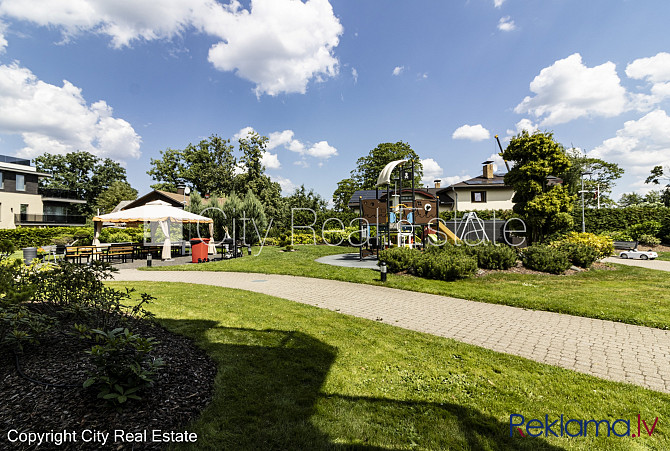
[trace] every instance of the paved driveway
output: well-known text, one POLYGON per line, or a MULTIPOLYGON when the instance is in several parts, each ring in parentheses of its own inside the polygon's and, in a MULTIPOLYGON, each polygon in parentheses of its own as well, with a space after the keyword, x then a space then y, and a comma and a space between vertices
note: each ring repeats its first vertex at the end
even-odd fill
POLYGON ((623 259, 618 257, 609 257, 602 260, 604 262, 610 263, 614 263, 631 266, 641 267, 650 269, 654 269, 664 271, 670 271, 670 261, 652 260, 623 259))
POLYGON ((627 382, 651 389, 670 393, 670 331, 568 315, 478 302, 376 286, 292 276, 225 272, 183 271, 140 271, 132 269, 121 269, 114 279, 121 281, 144 281, 185 282, 241 289, 270 295, 400 327, 450 338, 496 351, 515 355, 611 380, 627 382))

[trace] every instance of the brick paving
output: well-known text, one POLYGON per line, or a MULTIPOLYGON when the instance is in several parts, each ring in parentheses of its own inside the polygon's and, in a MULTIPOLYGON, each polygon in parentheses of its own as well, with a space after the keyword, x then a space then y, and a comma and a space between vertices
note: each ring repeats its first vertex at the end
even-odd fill
POLYGON ((670 394, 670 331, 555 313, 532 310, 375 286, 293 276, 242 273, 187 271, 139 271, 132 269, 121 269, 114 278, 120 281, 152 281, 193 283, 241 289, 274 296, 400 327, 454 339, 458 341, 615 381, 626 382, 670 394))

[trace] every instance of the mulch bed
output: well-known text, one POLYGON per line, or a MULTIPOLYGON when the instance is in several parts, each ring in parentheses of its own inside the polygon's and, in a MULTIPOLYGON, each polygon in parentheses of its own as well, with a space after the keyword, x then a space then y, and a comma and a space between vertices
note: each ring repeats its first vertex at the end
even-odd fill
POLYGON ((152 336, 161 343, 154 346, 152 354, 163 359, 166 365, 159 369, 154 387, 142 393, 142 401, 129 401, 121 411, 96 398, 96 391, 81 388, 91 366, 83 351, 91 347, 82 341, 54 330, 37 346, 26 346, 19 360, 22 371, 31 378, 53 384, 75 385, 77 388, 60 388, 44 386, 28 381, 17 372, 14 354, 5 351, 0 354, 0 449, 160 449, 164 444, 151 442, 151 430, 158 429, 167 432, 184 432, 189 422, 195 419, 211 400, 216 369, 214 362, 188 338, 171 333, 158 325, 143 321, 134 321, 128 326, 132 331, 146 337, 152 336), (56 446, 53 442, 39 446, 8 442, 8 430, 27 432, 51 432, 74 431, 77 441, 56 446), (148 431, 148 442, 124 443, 113 439, 115 429, 130 432, 148 431), (105 447, 99 442, 83 443, 84 430, 105 432, 110 434, 105 447))
MULTIPOLYGON (((497 270, 479 269, 475 275, 475 277, 482 277, 487 275, 500 273, 507 274, 523 274, 546 275, 551 275, 551 274, 534 270, 524 267, 520 261, 517 261, 516 265, 507 270, 497 270)), ((617 268, 606 263, 598 262, 594 262, 590 268, 585 270, 583 269, 577 270, 569 269, 560 276, 568 276, 580 273, 581 272, 593 270, 616 270, 617 268)))

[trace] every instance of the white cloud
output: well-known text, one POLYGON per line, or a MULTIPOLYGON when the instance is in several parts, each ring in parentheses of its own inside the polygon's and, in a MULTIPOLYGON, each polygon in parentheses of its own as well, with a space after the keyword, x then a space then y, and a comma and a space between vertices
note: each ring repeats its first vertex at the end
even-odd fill
POLYGON ((333 156, 338 155, 337 149, 333 146, 329 145, 327 141, 320 141, 309 148, 305 152, 306 154, 316 158, 323 159, 327 159, 333 156))
POLYGON ((405 67, 403 66, 397 66, 393 69, 392 73, 394 76, 398 76, 404 71, 405 67))
POLYGON ((356 84, 358 80, 358 75, 359 75, 356 69, 357 68, 352 68, 351 72, 353 80, 354 80, 354 84, 356 84))
POLYGON ((8 42, 5 36, 5 31, 6 33, 7 28, 6 24, 0 21, 0 54, 4 53, 8 44, 8 42))
POLYGON ((460 182, 466 180, 473 178, 474 177, 468 174, 463 174, 465 175, 447 176, 442 178, 441 181, 441 187, 447 187, 449 186, 460 182))
POLYGON ((498 29, 501 31, 506 32, 512 31, 516 29, 516 26, 514 22, 509 15, 504 17, 500 18, 498 25, 498 29))
MULTIPOLYGON (((268 151, 272 149, 277 146, 271 147, 272 139, 272 133, 269 139, 268 144, 266 146, 266 150, 261 157, 261 162, 266 169, 279 169, 281 165, 277 154, 273 154, 268 151)), ((248 126, 243 128, 238 132, 233 135, 232 140, 233 142, 237 142, 241 139, 246 139, 252 134, 257 132, 250 126, 248 126)))
POLYGON ((611 117, 619 115, 626 110, 627 106, 626 90, 620 85, 620 80, 616 72, 614 63, 610 62, 591 68, 584 65, 580 54, 576 53, 566 58, 557 61, 552 65, 543 69, 530 84, 530 90, 535 93, 534 97, 527 96, 513 111, 520 114, 529 113, 538 118, 542 118, 540 125, 551 125, 565 123, 575 119, 587 116, 598 116, 611 117))
POLYGON ((282 166, 281 165, 278 159, 278 155, 276 154, 272 154, 266 151, 262 156, 261 161, 261 162, 266 169, 278 169, 282 166))
POLYGON ((310 80, 321 81, 338 73, 338 62, 333 53, 343 29, 328 0, 252 0, 250 10, 244 9, 238 0, 233 0, 226 6, 214 0, 147 0, 140 2, 128 0, 107 1, 97 0, 60 0, 56 2, 44 0, 1 0, 0 5, 0 16, 33 22, 38 25, 61 29, 66 41, 84 32, 109 35, 115 48, 127 46, 138 40, 170 39, 192 29, 205 33, 221 40, 210 48, 208 59, 219 70, 235 72, 237 76, 255 83, 255 94, 304 93, 310 80))
POLYGON ((280 176, 275 176, 271 175, 271 180, 275 182, 279 183, 283 194, 286 195, 291 194, 297 187, 290 179, 280 176))
POLYGON ((432 187, 435 179, 441 179, 443 173, 443 169, 435 160, 431 158, 421 159, 421 162, 423 170, 423 175, 421 181, 422 185, 432 187))
POLYGON ((638 120, 626 121, 622 129, 618 130, 615 137, 605 140, 602 144, 588 153, 588 157, 595 157, 621 164, 626 171, 638 176, 646 176, 653 166, 670 164, 670 117, 662 110, 654 110, 638 120))
POLYGON ((484 140, 489 139, 490 135, 489 131, 480 124, 475 125, 464 125, 458 128, 453 132, 452 137, 454 139, 464 139, 474 141, 480 141, 484 140))
POLYGON ((121 160, 139 157, 141 138, 127 121, 113 117, 113 109, 101 100, 89 105, 84 98, 80 89, 65 80, 62 87, 46 83, 38 79, 29 69, 21 67, 16 63, 0 66, 0 133, 21 135, 25 144, 18 154, 27 157, 33 157, 46 152, 53 153, 65 153, 79 150, 86 151, 101 157, 108 157, 121 160))
POLYGON ((246 139, 251 135, 257 132, 250 126, 248 126, 243 128, 238 132, 233 135, 232 140, 233 142, 237 142, 241 139, 246 139))
POLYGON ((506 0, 494 0, 494 5, 496 8, 500 8, 504 2, 506 0))
POLYGON ((320 81, 338 74, 338 61, 333 55, 333 49, 338 46, 343 29, 328 0, 310 0, 306 2, 289 0, 254 0, 251 4, 251 12, 241 9, 239 2, 235 1, 220 16, 220 20, 213 19, 211 24, 205 23, 205 29, 222 38, 222 42, 213 45, 209 52, 209 60, 217 69, 235 72, 238 76, 256 83, 255 93, 259 96, 265 93, 273 96, 282 93, 304 93, 310 80, 320 81))
POLYGON ((520 134, 523 130, 531 134, 532 134, 539 130, 538 126, 529 119, 525 118, 515 124, 515 130, 510 129, 506 130, 507 136, 502 140, 508 142, 509 142, 513 136, 520 134))
POLYGON ((632 105, 637 109, 643 111, 647 111, 663 100, 670 97, 670 53, 661 52, 652 57, 638 59, 629 64, 626 69, 626 75, 632 79, 645 80, 651 84, 650 94, 634 94, 632 97, 632 105))
POLYGON ((626 71, 625 70, 627 76, 634 79, 645 79, 653 83, 666 82, 670 81, 670 54, 665 52, 661 52, 654 56, 647 58, 642 58, 635 60, 627 66, 626 71))

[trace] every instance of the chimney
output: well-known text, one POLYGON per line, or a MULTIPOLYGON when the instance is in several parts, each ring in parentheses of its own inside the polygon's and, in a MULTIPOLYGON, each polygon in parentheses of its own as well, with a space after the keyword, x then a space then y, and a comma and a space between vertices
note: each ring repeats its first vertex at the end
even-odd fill
POLYGON ((434 181, 434 185, 436 189, 440 188, 441 186, 441 179, 435 179, 434 181))
POLYGON ((185 185, 178 185, 177 188, 177 194, 183 196, 185 193, 185 185))
POLYGON ((483 177, 486 179, 491 179, 494 177, 493 170, 493 161, 488 161, 482 162, 483 166, 483 177))

